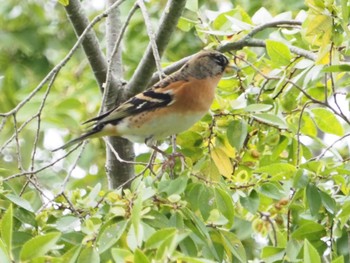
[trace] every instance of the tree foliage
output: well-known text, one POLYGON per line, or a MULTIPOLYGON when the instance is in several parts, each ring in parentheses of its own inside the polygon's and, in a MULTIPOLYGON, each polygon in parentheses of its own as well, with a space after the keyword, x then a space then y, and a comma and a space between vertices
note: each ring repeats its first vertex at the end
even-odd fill
MULTIPOLYGON (((172 165, 166 157, 155 156, 141 145, 135 145, 136 156, 132 164, 135 174, 128 182, 131 186, 108 189, 104 168, 105 156, 103 140, 91 140, 88 144, 56 153, 49 150, 80 134, 79 123, 97 114, 103 99, 85 54, 79 48, 73 30, 69 28, 64 6, 70 2, 50 3, 33 1, 21 2, 13 0, 0 5, 0 23, 3 55, 0 64, 0 134, 0 209, 0 262, 256 262, 259 258, 265 262, 349 262, 349 219, 350 215, 349 184, 349 99, 347 94, 349 82, 349 5, 347 1, 324 1, 318 0, 296 1, 285 7, 282 1, 273 1, 267 6, 243 1, 238 5, 223 1, 188 1, 161 60, 164 72, 169 73, 183 63, 185 58, 203 48, 216 49, 223 52, 236 64, 237 70, 228 71, 219 84, 215 100, 209 113, 189 130, 177 136, 176 150, 184 155, 172 165)), ((150 26, 156 30, 160 17, 159 10, 165 7, 165 1, 148 1, 142 11, 133 9, 134 1, 120 1, 120 18, 126 23, 121 47, 125 82, 138 77, 134 72, 150 40, 150 26)), ((95 21, 93 29, 104 52, 104 11, 86 1, 81 3, 91 21, 95 21)), ((160 145, 168 154, 175 150, 170 140, 160 145)), ((158 79, 155 73, 151 81, 158 79)))

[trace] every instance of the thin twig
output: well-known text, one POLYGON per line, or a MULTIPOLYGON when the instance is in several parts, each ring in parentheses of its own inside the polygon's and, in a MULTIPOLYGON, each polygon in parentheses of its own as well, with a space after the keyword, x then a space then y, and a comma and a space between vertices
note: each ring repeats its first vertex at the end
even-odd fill
POLYGON ((67 182, 68 184, 70 177, 71 179, 72 174, 76 167, 78 163, 78 162, 81 158, 83 152, 87 143, 87 141, 84 141, 82 144, 82 146, 76 158, 73 163, 73 164, 70 169, 70 170, 65 178, 62 183, 62 189, 61 193, 63 193, 65 188, 66 188, 67 182))
MULTIPOLYGON (((239 50, 246 46, 255 47, 266 47, 265 41, 263 40, 252 38, 254 35, 262 31, 267 28, 277 27, 281 27, 285 25, 296 25, 300 26, 302 22, 295 20, 282 20, 280 21, 276 21, 270 22, 260 25, 256 27, 249 33, 241 39, 235 42, 231 42, 220 45, 217 50, 221 52, 226 52, 234 50, 239 50)), ((291 52, 309 59, 314 61, 317 59, 317 55, 314 53, 288 44, 288 46, 291 52)))
POLYGON ((140 162, 131 161, 125 160, 120 157, 118 153, 114 148, 113 146, 107 139, 103 138, 106 144, 110 149, 113 153, 118 161, 122 163, 132 164, 137 165, 148 165, 148 163, 140 162))
POLYGON ((298 122, 298 126, 296 134, 297 138, 297 154, 296 167, 299 168, 301 157, 300 155, 301 151, 301 143, 300 139, 302 123, 302 117, 304 113, 304 112, 309 105, 312 104, 312 101, 309 101, 304 104, 300 113, 299 119, 298 122))
POLYGON ((156 159, 157 152, 154 150, 153 150, 150 158, 149 161, 144 169, 138 174, 130 178, 126 181, 121 184, 117 187, 117 190, 122 188, 127 185, 128 185, 137 178, 144 174, 148 169, 150 172, 150 173, 156 176, 157 176, 153 170, 154 163, 155 157, 156 159))
MULTIPOLYGON (((32 116, 24 122, 21 126, 17 128, 18 133, 19 133, 25 128, 27 124, 31 122, 32 120, 36 118, 36 115, 34 115, 32 116)), ((0 154, 15 138, 16 134, 14 132, 11 137, 0 147, 0 154)), ((8 117, 4 118, 5 119, 8 117)))
POLYGON ((79 144, 78 144, 68 152, 64 155, 52 162, 36 170, 32 171, 27 171, 15 174, 12 175, 2 179, 0 179, 0 182, 9 181, 9 180, 23 176, 40 173, 41 172, 54 165, 60 161, 64 159, 77 149, 79 146, 80 148, 81 143, 79 144))
MULTIPOLYGON (((27 176, 27 184, 29 183, 34 186, 34 187, 40 194, 40 196, 43 202, 44 198, 45 198, 49 200, 49 197, 46 195, 44 190, 40 187, 38 182, 37 182, 35 177, 32 178, 32 176, 27 176)), ((23 187, 19 195, 20 197, 24 193, 25 187, 23 187)))
POLYGON ((108 63, 107 76, 106 74, 105 90, 104 90, 102 102, 99 114, 99 116, 102 112, 106 103, 107 97, 106 95, 109 94, 109 90, 111 82, 112 75, 112 71, 114 60, 114 58, 118 51, 127 27, 132 17, 138 8, 138 4, 137 6, 136 2, 130 11, 121 29, 111 53, 111 56, 108 63))
MULTIPOLYGON (((291 240, 290 239, 291 233, 291 211, 290 206, 288 206, 287 219, 287 241, 291 240)), ((289 197, 290 202, 293 198, 296 192, 294 188, 291 188, 291 195, 289 197)))
POLYGON ((87 143, 87 141, 84 141, 80 150, 77 157, 76 158, 67 175, 65 178, 62 183, 60 192, 55 195, 50 201, 50 198, 47 198, 49 201, 43 204, 39 210, 40 212, 57 198, 61 195, 63 195, 67 184, 72 175, 73 172, 77 165, 77 164, 81 157, 87 143))
POLYGON ((37 116, 37 127, 36 134, 33 147, 33 151, 31 161, 31 169, 29 170, 34 170, 35 157, 37 149, 37 146, 39 139, 41 124, 41 115, 44 108, 45 104, 50 92, 53 85, 57 76, 57 74, 55 74, 51 79, 47 89, 44 95, 40 105, 38 111, 35 115, 37 116))
POLYGON ((157 44, 155 38, 152 28, 152 26, 149 15, 143 0, 138 0, 137 3, 139 6, 141 10, 144 20, 152 49, 153 54, 157 70, 160 77, 160 79, 162 79, 164 75, 164 73, 161 66, 160 60, 160 56, 158 50, 157 44))
POLYGON ((17 159, 18 165, 17 163, 19 171, 23 171, 22 163, 21 158, 21 150, 20 146, 19 137, 17 126, 17 123, 16 114, 13 114, 13 118, 15 134, 16 150, 17 159))
POLYGON ((319 161, 322 157, 323 158, 326 153, 331 149, 339 142, 340 142, 346 138, 350 136, 350 132, 349 134, 347 134, 341 137, 336 140, 330 145, 318 156, 311 159, 310 161, 313 160, 319 161))
MULTIPOLYGON (((195 55, 190 55, 179 60, 164 68, 163 71, 165 75, 169 75, 174 72, 178 70, 190 59, 195 55)), ((151 86, 158 82, 160 78, 158 72, 154 72, 152 76, 150 82, 148 86, 151 86)))
POLYGON ((276 21, 268 22, 266 23, 255 27, 251 32, 246 35, 246 37, 252 37, 258 33, 264 30, 264 29, 276 27, 285 27, 290 25, 291 26, 301 26, 302 24, 302 22, 297 20, 278 20, 280 21, 276 21))
POLYGON ((273 230, 274 246, 277 247, 278 245, 277 235, 276 230, 274 224, 274 223, 271 218, 269 213, 261 212, 259 212, 260 215, 262 219, 268 221, 271 226, 272 230, 273 230))
MULTIPOLYGON (((175 29, 187 1, 185 0, 168 0, 159 23, 159 27, 155 35, 159 54, 162 55, 175 29)), ((127 88, 130 96, 140 92, 146 88, 153 73, 155 68, 155 63, 152 48, 149 44, 145 52, 143 57, 140 62, 128 84, 127 88)))
POLYGON ((4 127, 6 123, 7 119, 6 117, 3 117, 0 124, 0 133, 4 127))
POLYGON ((73 204, 70 200, 63 191, 61 194, 67 202, 71 211, 76 215, 79 217, 81 216, 79 212, 76 210, 73 204))

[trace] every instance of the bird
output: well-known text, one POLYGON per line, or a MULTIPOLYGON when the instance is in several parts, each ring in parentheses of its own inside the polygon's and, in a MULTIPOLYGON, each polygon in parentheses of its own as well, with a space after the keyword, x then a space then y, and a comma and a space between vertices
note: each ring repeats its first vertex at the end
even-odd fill
POLYGON ((157 141, 164 139, 169 136, 180 133, 187 130, 203 117, 209 110, 215 95, 215 90, 226 68, 230 64, 228 58, 220 52, 212 50, 201 51, 194 55, 177 71, 165 77, 151 87, 132 97, 117 107, 85 122, 83 124, 90 123, 92 127, 80 136, 53 150, 54 151, 70 147, 87 139, 106 136, 116 136, 125 138, 132 142, 144 143, 149 147, 155 150, 159 150, 156 146, 157 141))

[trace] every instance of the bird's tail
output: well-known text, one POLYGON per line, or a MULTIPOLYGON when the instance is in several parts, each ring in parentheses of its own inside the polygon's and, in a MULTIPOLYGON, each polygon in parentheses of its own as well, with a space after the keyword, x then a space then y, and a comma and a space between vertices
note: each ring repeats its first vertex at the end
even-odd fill
POLYGON ((100 132, 100 129, 96 129, 96 126, 95 128, 90 131, 89 131, 85 133, 79 137, 74 139, 59 147, 52 150, 52 152, 58 151, 59 150, 68 148, 74 145, 84 141, 85 140, 89 138, 95 137, 97 136, 93 136, 100 132))

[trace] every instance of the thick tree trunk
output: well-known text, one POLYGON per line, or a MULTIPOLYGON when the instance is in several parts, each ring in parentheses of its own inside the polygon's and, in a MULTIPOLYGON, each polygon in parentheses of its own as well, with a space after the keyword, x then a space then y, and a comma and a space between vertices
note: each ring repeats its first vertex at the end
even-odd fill
MULTIPOLYGON (((106 164, 105 166, 110 189, 116 188, 129 179, 134 175, 134 168, 132 164, 121 162, 117 159, 114 153, 107 144, 106 149, 106 164)), ((107 53, 107 60, 110 61, 112 55, 112 51, 121 29, 120 13, 118 8, 108 15, 106 23, 107 53)), ((118 152, 120 159, 132 161, 134 158, 133 144, 125 139, 113 137, 108 137, 107 139, 110 145, 118 152)), ((107 94, 105 94, 106 100, 105 99, 104 111, 107 111, 121 103, 124 96, 120 96, 123 91, 121 93, 122 86, 116 87, 110 86, 110 88, 106 90, 107 94)), ((111 65, 111 72, 115 79, 122 79, 123 75, 122 68, 121 50, 119 49, 113 58, 113 62, 111 65)), ((107 6, 111 5, 117 0, 107 0, 107 6)))

